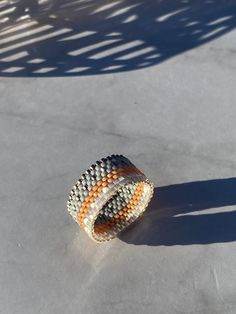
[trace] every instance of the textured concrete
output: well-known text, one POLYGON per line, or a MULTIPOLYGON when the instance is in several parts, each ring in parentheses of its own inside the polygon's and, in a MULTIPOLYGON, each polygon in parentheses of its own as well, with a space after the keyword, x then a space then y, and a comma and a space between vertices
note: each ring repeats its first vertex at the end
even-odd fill
MULTIPOLYGON (((103 314, 113 313, 188 314, 236 314, 236 308, 236 133, 236 69, 235 46, 236 42, 234 1, 184 1, 140 2, 142 7, 131 14, 130 21, 122 25, 124 11, 110 19, 99 15, 100 22, 95 24, 91 12, 106 2, 96 1, 96 6, 77 20, 76 2, 70 2, 76 7, 58 8, 44 4, 31 8, 25 1, 25 8, 16 3, 17 10, 7 12, 11 19, 2 22, 2 43, 0 51, 0 89, 1 93, 0 114, 0 208, 0 314, 60 313, 103 314), (155 183, 155 195, 148 209, 142 218, 116 239, 101 245, 92 242, 72 220, 66 211, 67 194, 78 176, 94 161, 111 153, 125 154, 155 183), (91 53, 107 53, 90 62, 90 54, 70 56, 69 51, 100 43, 111 30, 119 32, 126 43, 142 39, 146 46, 160 51, 161 59, 150 54, 123 60, 119 68, 112 53, 105 49, 93 48, 91 53), (100 33, 90 44, 77 39, 64 41, 62 47, 57 39, 36 39, 36 35, 19 29, 19 25, 33 21, 58 28, 70 25, 78 32, 81 21, 82 29, 94 31, 97 27, 100 33), (43 59, 47 67, 57 67, 51 71, 34 72, 40 63, 28 63, 36 58, 43 59), (196 38, 187 28, 201 22, 200 33, 196 38), (50 9, 61 18, 48 22, 50 9), (10 39, 5 30, 11 31, 24 37, 10 39), (80 66, 88 68, 83 72, 67 72, 80 66), (27 10, 31 12, 25 20, 17 21, 27 10), (152 62, 144 63, 145 57, 149 57, 152 62), (71 20, 67 12, 74 12, 71 20), (206 35, 211 31, 215 31, 214 35, 206 35)), ((105 8, 106 16, 138 1, 124 1, 120 7, 105 8)), ((10 10, 15 2, 4 1, 0 10, 10 10)), ((120 56, 124 57, 129 54, 123 49, 120 56)))

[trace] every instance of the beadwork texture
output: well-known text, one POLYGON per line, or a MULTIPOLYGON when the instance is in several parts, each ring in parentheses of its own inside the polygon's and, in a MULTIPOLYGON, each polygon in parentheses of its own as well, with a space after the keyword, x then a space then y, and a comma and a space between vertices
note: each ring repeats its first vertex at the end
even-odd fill
POLYGON ((94 241, 99 242, 107 241, 113 238, 141 215, 146 208, 153 194, 154 186, 146 177, 144 173, 134 166, 127 158, 122 155, 111 155, 96 162, 83 174, 73 187, 69 195, 67 204, 67 208, 72 217, 80 226, 94 241))

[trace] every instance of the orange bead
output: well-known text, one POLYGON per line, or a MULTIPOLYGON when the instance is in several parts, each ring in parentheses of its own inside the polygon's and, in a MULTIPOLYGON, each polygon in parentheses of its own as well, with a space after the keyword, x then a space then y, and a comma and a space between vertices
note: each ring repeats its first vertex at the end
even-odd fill
POLYGON ((102 190, 103 186, 102 185, 100 186, 99 187, 97 191, 100 193, 102 190))
POLYGON ((95 197, 93 196, 92 195, 89 199, 88 203, 89 205, 94 201, 95 197))
POLYGON ((96 192, 93 194, 94 196, 95 199, 99 194, 100 193, 96 192))

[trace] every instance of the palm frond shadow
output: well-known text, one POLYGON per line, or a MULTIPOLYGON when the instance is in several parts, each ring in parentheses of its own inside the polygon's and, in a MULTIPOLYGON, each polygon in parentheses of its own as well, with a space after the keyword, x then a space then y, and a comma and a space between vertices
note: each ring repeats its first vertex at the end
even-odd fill
POLYGON ((101 0, 78 0, 74 1, 64 0, 50 0, 46 1, 28 0, 5 0, 0 3, 0 76, 13 77, 29 77, 93 75, 135 70, 156 65, 177 55, 199 46, 227 33, 236 27, 236 4, 234 0, 167 0, 163 1, 149 0, 119 0, 115 1, 101 0))

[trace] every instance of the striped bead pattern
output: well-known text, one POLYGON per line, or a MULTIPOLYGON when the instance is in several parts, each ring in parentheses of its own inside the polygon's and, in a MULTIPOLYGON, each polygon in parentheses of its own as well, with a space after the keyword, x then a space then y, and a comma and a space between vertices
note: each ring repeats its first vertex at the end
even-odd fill
POLYGON ((89 236, 96 242, 101 242, 109 240, 113 238, 121 231, 140 216, 147 206, 153 194, 153 185, 146 177, 143 172, 138 169, 127 158, 122 155, 111 155, 96 162, 83 174, 73 187, 69 195, 67 204, 67 208, 72 217, 89 236))

